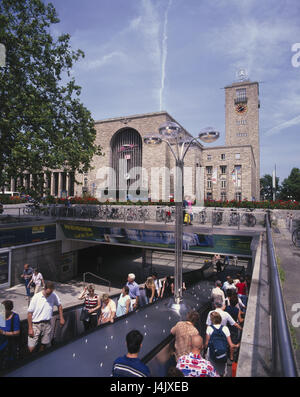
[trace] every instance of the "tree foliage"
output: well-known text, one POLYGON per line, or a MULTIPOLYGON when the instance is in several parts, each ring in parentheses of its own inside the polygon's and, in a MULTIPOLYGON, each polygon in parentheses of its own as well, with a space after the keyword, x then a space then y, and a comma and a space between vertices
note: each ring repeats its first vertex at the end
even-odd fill
POLYGON ((47 169, 57 169, 61 168, 67 171, 87 172, 90 167, 92 156, 101 154, 101 148, 95 145, 96 132, 94 128, 94 122, 89 111, 84 107, 79 98, 81 89, 70 76, 70 72, 74 63, 85 54, 81 50, 73 51, 70 46, 70 38, 69 34, 62 34, 55 40, 50 33, 50 26, 59 22, 57 14, 52 4, 45 4, 40 0, 0 0, 0 42, 6 46, 6 65, 0 68, 0 187, 12 177, 16 177, 26 170, 31 173, 38 174, 47 169), (63 79, 67 81, 64 85, 63 79))
MULTIPOLYGON (((269 174, 265 174, 260 180, 260 195, 263 200, 273 200, 273 194, 274 190, 273 185, 273 179, 271 175, 269 174)), ((277 199, 280 191, 279 180, 278 176, 277 178, 276 176, 275 191, 275 195, 277 199)))
POLYGON ((298 168, 293 168, 288 178, 284 179, 282 183, 280 198, 284 200, 293 200, 300 201, 300 169, 298 168))

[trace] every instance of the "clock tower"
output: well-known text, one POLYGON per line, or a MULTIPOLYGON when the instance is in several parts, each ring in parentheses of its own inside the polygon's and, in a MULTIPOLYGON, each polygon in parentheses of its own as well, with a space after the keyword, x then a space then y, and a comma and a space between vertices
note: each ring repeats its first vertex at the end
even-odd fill
POLYGON ((255 162, 255 198, 259 200, 260 194, 260 160, 259 137, 259 109, 260 105, 259 96, 259 86, 258 82, 252 82, 249 80, 242 80, 225 87, 225 140, 226 146, 238 146, 251 145, 255 162))

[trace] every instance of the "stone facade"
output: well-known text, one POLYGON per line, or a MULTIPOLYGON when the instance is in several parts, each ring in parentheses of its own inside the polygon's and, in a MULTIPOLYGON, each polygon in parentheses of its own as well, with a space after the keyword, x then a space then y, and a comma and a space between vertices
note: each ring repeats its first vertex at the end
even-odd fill
MULTIPOLYGON (((185 167, 189 167, 184 176, 185 193, 196 195, 197 173, 197 167, 204 167, 204 198, 211 198, 217 200, 248 199, 259 198, 260 159, 259 140, 259 125, 258 110, 259 106, 258 93, 258 82, 244 81, 225 87, 225 146, 204 147, 200 144, 195 148, 189 150, 184 163, 185 167)), ((84 191, 97 196, 97 187, 106 185, 104 176, 99 179, 97 172, 105 167, 113 167, 112 139, 115 135, 125 130, 137 132, 141 138, 142 166, 147 172, 148 179, 142 174, 144 191, 151 190, 151 174, 153 167, 172 169, 175 165, 174 158, 167 144, 163 143, 159 145, 148 145, 144 143, 144 138, 150 135, 158 134, 158 128, 167 121, 173 121, 179 124, 175 119, 166 112, 153 113, 108 119, 95 122, 97 133, 96 144, 101 145, 104 155, 95 157, 92 163, 93 169, 86 175, 76 175, 76 180, 82 183, 75 186, 75 195, 81 196, 84 191)), ((182 138, 191 138, 190 134, 182 127, 182 138)), ((174 195, 174 177, 171 177, 170 193, 174 195)), ((160 187, 162 190, 162 178, 160 178, 160 187)))

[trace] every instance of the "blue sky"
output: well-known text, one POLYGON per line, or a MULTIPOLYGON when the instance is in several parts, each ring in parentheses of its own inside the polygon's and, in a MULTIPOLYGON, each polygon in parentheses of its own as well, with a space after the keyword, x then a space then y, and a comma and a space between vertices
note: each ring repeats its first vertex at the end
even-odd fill
POLYGON ((95 120, 165 110, 169 113, 192 134, 196 135, 203 127, 214 125, 222 134, 217 145, 225 143, 224 86, 236 81, 236 71, 240 68, 247 69, 250 81, 260 81, 260 117, 261 175, 272 172, 275 163, 280 181, 287 177, 293 167, 300 167, 300 130, 300 67, 293 67, 292 58, 298 54, 292 51, 293 44, 300 43, 300 2, 296 0, 109 0, 52 0, 61 21, 52 27, 52 34, 70 33, 73 49, 83 49, 86 57, 75 64, 72 75, 82 88, 81 100, 90 111, 95 120))

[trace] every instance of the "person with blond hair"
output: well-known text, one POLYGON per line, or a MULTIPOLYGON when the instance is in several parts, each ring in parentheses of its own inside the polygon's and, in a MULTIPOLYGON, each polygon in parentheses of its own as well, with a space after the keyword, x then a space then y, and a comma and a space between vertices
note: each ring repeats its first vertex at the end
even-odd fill
POLYGON ((101 308, 101 314, 98 321, 98 325, 103 324, 109 322, 113 323, 116 313, 116 305, 114 301, 110 298, 108 294, 103 294, 102 296, 101 303, 102 301, 101 308))
POLYGON ((157 299, 157 293, 154 280, 152 277, 148 277, 146 281, 144 286, 145 290, 146 297, 147 299, 147 303, 153 303, 153 301, 157 299))
POLYGON ((234 349, 240 347, 232 342, 230 332, 227 326, 222 326, 222 319, 221 314, 215 311, 210 313, 210 319, 211 325, 207 326, 206 334, 205 349, 207 349, 208 347, 207 358, 212 364, 220 376, 224 376, 227 360, 227 351, 229 346, 230 352, 230 356, 232 359, 234 349), (220 348, 222 344, 224 349, 222 357, 221 358, 220 352, 220 348))

